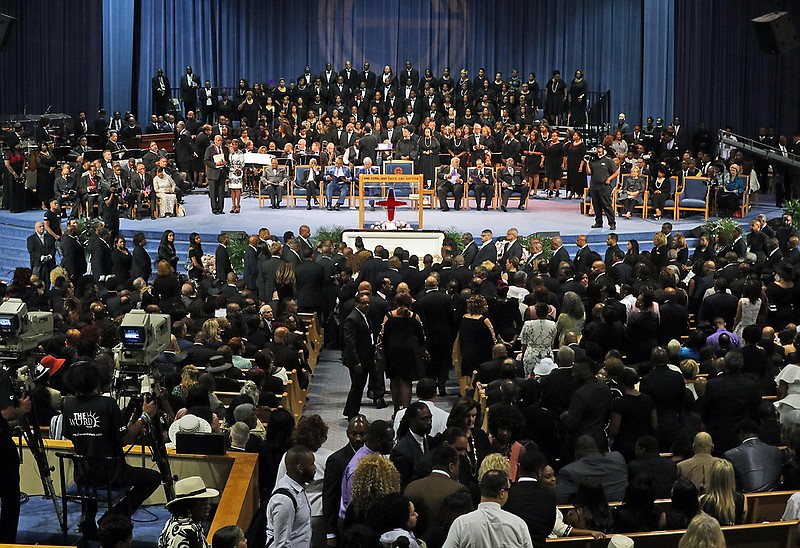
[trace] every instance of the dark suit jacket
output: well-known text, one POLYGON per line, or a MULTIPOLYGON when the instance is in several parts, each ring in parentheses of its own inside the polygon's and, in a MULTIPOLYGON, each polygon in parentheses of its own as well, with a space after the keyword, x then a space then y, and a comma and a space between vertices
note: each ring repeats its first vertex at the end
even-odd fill
MULTIPOLYGON (((451 165, 446 165, 440 167, 437 172, 437 179, 436 184, 437 188, 441 187, 451 182, 450 176, 451 170, 451 165)), ((464 169, 460 167, 456 169, 461 180, 460 184, 466 181, 466 173, 464 169)))
POLYGON ((91 254, 92 277, 93 276, 95 280, 100 280, 100 278, 111 274, 112 270, 111 251, 110 246, 103 242, 99 242, 94 247, 91 254))
POLYGON ((419 315, 425 331, 426 339, 426 344, 431 354, 449 354, 457 331, 457 324, 453 310, 452 300, 444 291, 428 291, 417 300, 414 309, 419 315))
POLYGON ((617 285, 628 284, 632 283, 634 279, 634 272, 632 267, 621 261, 612 265, 608 273, 611 278, 617 285))
POLYGON ((743 442, 738 446, 725 452, 725 458, 733 464, 735 472, 737 488, 744 493, 772 491, 777 487, 782 471, 782 461, 780 451, 775 447, 766 444, 757 438, 753 437, 743 442))
POLYGON ((193 73, 191 77, 192 82, 197 86, 195 87, 190 86, 187 79, 187 75, 183 74, 180 79, 181 100, 185 103, 187 102, 192 103, 197 101, 197 91, 201 85, 200 80, 198 75, 193 73))
MULTIPOLYGON (((204 165, 207 167, 206 172, 208 180, 213 181, 218 181, 223 175, 225 168, 223 167, 217 167, 213 158, 217 153, 216 148, 212 143, 206 149, 204 153, 204 165)), ((221 149, 226 161, 228 160, 228 151, 226 147, 222 145, 221 149)))
POLYGON ((478 245, 472 240, 465 248, 462 252, 464 259, 464 265, 470 268, 478 251, 478 245))
POLYGON ((550 276, 556 279, 558 278, 558 274, 559 264, 562 262, 568 262, 572 265, 569 255, 568 251, 562 246, 553 255, 550 261, 549 270, 550 276))
MULTIPOLYGON (((445 498, 450 494, 461 491, 468 493, 467 488, 457 481, 437 472, 407 484, 403 495, 412 501, 418 514, 418 519, 416 527, 417 534, 422 535, 430 529, 442 525, 439 519, 440 512, 445 498)), ((555 510, 551 516, 555 519, 555 510)))
POLYGON ((258 267, 258 273, 257 284, 259 295, 262 301, 268 302, 272 300, 272 297, 275 290, 275 275, 281 263, 281 258, 268 255, 263 255, 259 258, 258 267))
POLYGON ((522 254, 522 247, 518 239, 513 242, 506 248, 504 243, 504 250, 501 259, 503 268, 505 269, 505 263, 509 258, 514 257, 521 260, 522 254))
POLYGON ((311 308, 313 309, 322 307, 322 291, 325 281, 325 272, 323 266, 316 262, 307 260, 299 264, 295 269, 295 273, 298 291, 297 306, 304 308, 311 308))
POLYGON ((329 456, 326 462, 324 475, 322 500, 323 508, 323 516, 325 520, 325 533, 334 535, 338 537, 338 517, 341 500, 341 487, 342 477, 347 466, 354 455, 355 451, 351 444, 349 443, 329 456))
POLYGON ((723 292, 714 292, 703 300, 698 312, 697 318, 698 322, 704 320, 712 322, 714 318, 719 317, 723 318, 728 326, 733 326, 738 303, 738 298, 731 293, 723 292))
MULTIPOLYGON (((55 266, 55 240, 46 230, 43 234, 44 242, 42 242, 37 234, 32 234, 28 237, 26 242, 28 251, 30 258, 30 265, 31 269, 35 269, 44 265, 50 267, 55 266), (41 257, 45 255, 50 255, 51 259, 42 262, 41 257)), ((49 279, 44 282, 49 284, 49 279)))
MULTIPOLYGON (((416 463, 424 456, 421 448, 410 432, 408 432, 398 440, 390 455, 390 459, 400 474, 401 489, 403 489, 412 481, 416 468, 416 463)), ((426 436, 428 448, 430 448, 433 440, 430 436, 426 436)))
POLYGON ((371 370, 374 364, 375 350, 372 333, 377 335, 377 331, 364 318, 359 310, 353 309, 345 319, 343 328, 344 332, 344 365, 350 368, 360 363, 364 371, 371 370))
POLYGON ((244 261, 244 279, 246 287, 252 291, 257 291, 257 281, 259 273, 258 262, 259 253, 257 248, 253 248, 249 244, 245 250, 244 261))
POLYGON ((219 244, 215 252, 216 279, 224 281, 227 279, 227 274, 233 271, 227 248, 219 244))
POLYGON ((140 277, 147 281, 148 281, 152 273, 152 260, 143 246, 134 246, 132 254, 131 278, 134 279, 140 277))
POLYGON ((659 340, 659 344, 666 345, 670 340, 675 339, 680 341, 680 336, 688 332, 688 307, 677 303, 667 302, 661 304, 659 308, 660 317, 659 340))
POLYGON ((757 412, 761 399, 761 392, 757 381, 744 376, 725 373, 708 380, 705 394, 702 400, 702 411, 701 415, 715 444, 714 452, 715 456, 722 456, 724 452, 736 446, 738 442, 736 431, 736 424, 747 417, 757 421, 757 412))
POLYGON ((472 265, 473 267, 481 265, 484 261, 489 261, 495 264, 498 264, 497 249, 493 240, 491 240, 483 244, 478 251, 472 265))
POLYGON ((523 178, 524 174, 522 169, 516 166, 514 168, 513 176, 509 171, 507 167, 503 167, 498 171, 497 176, 498 182, 501 186, 505 184, 512 188, 523 184, 523 178))
POLYGON ((552 530, 555 523, 556 511, 556 498, 555 491, 545 487, 538 482, 526 479, 513 484, 503 509, 521 518, 526 522, 534 547, 541 548, 545 547, 545 540, 552 530))
POLYGON ((295 252, 287 245, 284 244, 281 257, 282 260, 289 262, 296 268, 302 262, 300 256, 295 252))
POLYGON ((559 504, 566 504, 577 490, 579 482, 586 478, 595 478, 602 484, 608 501, 622 501, 628 481, 628 470, 624 457, 618 452, 614 451, 603 454, 597 453, 588 455, 563 467, 559 472, 556 488, 556 499, 559 504))
MULTIPOLYGON (((621 251, 619 245, 613 245, 615 246, 610 246, 606 249, 604 257, 604 261, 608 269, 612 265, 613 261, 613 253, 618 252, 616 251, 621 251)), ((624 256, 624 253, 621 254, 624 256)))
POLYGON ((202 344, 194 344, 191 348, 186 351, 187 356, 186 363, 189 363, 203 367, 209 364, 210 358, 216 354, 216 350, 202 344))

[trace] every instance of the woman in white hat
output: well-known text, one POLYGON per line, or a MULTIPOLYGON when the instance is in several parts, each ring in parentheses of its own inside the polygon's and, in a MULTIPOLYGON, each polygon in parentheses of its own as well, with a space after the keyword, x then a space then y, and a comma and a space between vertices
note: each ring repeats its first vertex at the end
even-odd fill
POLYGON ((209 548, 201 523, 208 518, 210 507, 210 499, 218 496, 219 492, 215 489, 207 488, 202 478, 198 476, 192 476, 179 480, 175 485, 176 498, 167 503, 166 507, 172 515, 163 528, 157 544, 158 548, 177 548, 183 546, 192 546, 202 548, 209 548))

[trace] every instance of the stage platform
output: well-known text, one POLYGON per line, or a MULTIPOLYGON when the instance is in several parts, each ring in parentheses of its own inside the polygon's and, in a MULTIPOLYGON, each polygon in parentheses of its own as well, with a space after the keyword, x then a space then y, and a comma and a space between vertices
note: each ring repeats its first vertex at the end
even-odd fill
MULTIPOLYGON (((180 265, 184 263, 190 232, 201 233, 205 253, 212 253, 216 246, 216 236, 223 231, 242 231, 252 234, 263 226, 280 239, 287 230, 297 234, 299 225, 308 224, 313 234, 321 227, 358 228, 358 210, 344 208, 340 211, 328 211, 318 208, 305 210, 305 200, 298 200, 296 208, 283 206, 280 210, 259 207, 257 198, 242 199, 242 212, 238 214, 227 213, 231 201, 226 198, 226 215, 212 215, 206 193, 195 193, 186 197, 185 204, 186 216, 181 218, 148 219, 137 221, 122 219, 120 232, 126 237, 130 250, 135 232, 144 232, 148 240, 147 250, 155 257, 162 232, 171 228, 175 233, 180 265)), ((443 211, 425 209, 423 229, 430 230, 470 231, 478 239, 482 229, 491 229, 496 237, 504 237, 508 227, 517 227, 521 236, 541 232, 560 232, 572 256, 575 235, 588 233, 590 245, 604 244, 609 228, 591 229, 594 218, 580 214, 580 201, 554 198, 549 200, 530 199, 527 210, 518 210, 514 199, 507 213, 500 210, 480 211, 473 209, 443 211)), ((30 263, 24 240, 32 233, 34 222, 42 218, 42 211, 31 211, 14 214, 2 210, 0 219, 0 279, 9 279, 14 267, 30 263)), ((630 219, 618 218, 616 231, 622 244, 629 239, 639 239, 644 250, 650 247, 653 233, 659 229, 663 221, 637 218, 630 219)), ((782 210, 765 205, 774 203, 771 195, 761 196, 761 206, 752 209, 742 222, 746 223, 758 213, 764 213, 770 218, 781 215, 782 210)), ((704 222, 701 214, 691 214, 688 218, 673 222, 675 232, 687 232, 704 222)), ((386 210, 379 208, 372 211, 365 210, 365 227, 387 219, 386 210)), ((417 224, 418 212, 401 206, 395 214, 398 219, 417 224)))

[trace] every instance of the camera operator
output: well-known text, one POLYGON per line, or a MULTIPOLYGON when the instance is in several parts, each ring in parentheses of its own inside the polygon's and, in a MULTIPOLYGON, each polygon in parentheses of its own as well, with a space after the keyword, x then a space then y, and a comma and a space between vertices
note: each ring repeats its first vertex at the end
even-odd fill
POLYGON ((4 369, 0 368, 0 460, 4 467, 3 472, 0 476, 0 543, 15 543, 16 539, 20 509, 20 491, 19 456, 12 435, 12 431, 9 422, 14 422, 29 412, 31 408, 31 401, 29 396, 25 397, 16 402, 13 385, 9 375, 4 369))
POLYGON ((610 157, 605 155, 605 147, 597 145, 597 158, 588 158, 588 172, 591 176, 590 192, 595 213, 595 222, 592 228, 603 228, 602 218, 605 213, 611 231, 616 230, 615 214, 612 204, 612 192, 619 173, 619 169, 610 157))
MULTIPOLYGON (((99 366, 92 363, 74 364, 69 373, 68 382, 76 395, 65 400, 63 431, 64 437, 72 440, 76 453, 88 457, 113 457, 117 458, 116 471, 111 473, 95 468, 95 478, 105 478, 113 475, 112 486, 131 486, 127 504, 123 502, 124 509, 131 514, 158 488, 161 479, 159 473, 149 469, 133 467, 126 463, 123 454, 123 446, 135 443, 144 426, 144 421, 152 420, 156 415, 155 401, 145 396, 142 405, 142 415, 127 425, 123 424, 121 412, 114 398, 99 395, 104 376, 99 366)), ((87 540, 97 536, 97 527, 95 519, 97 511, 96 503, 86 502, 84 506, 79 528, 87 540)), ((122 513, 122 509, 112 508, 110 512, 122 513)), ((78 481, 85 481, 89 478, 74 478, 78 481)))

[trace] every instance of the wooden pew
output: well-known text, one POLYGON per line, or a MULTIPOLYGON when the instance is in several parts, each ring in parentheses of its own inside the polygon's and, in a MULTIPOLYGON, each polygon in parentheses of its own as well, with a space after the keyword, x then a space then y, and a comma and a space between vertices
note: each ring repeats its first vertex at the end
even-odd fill
MULTIPOLYGON (((794 544, 798 521, 788 521, 786 522, 775 522, 760 524, 751 524, 721 527, 728 547, 747 548, 791 548, 794 544)), ((639 533, 630 533, 626 535, 634 541, 636 548, 675 548, 678 544, 685 531, 681 530, 639 533)), ((555 539, 547 539, 547 544, 560 548, 606 548, 609 539, 595 541, 592 537, 566 537, 555 539)))
POLYGON ((745 494, 748 510, 746 522, 755 524, 767 521, 771 522, 780 521, 783 515, 788 499, 799 491, 772 491, 774 492, 752 493, 745 494))

